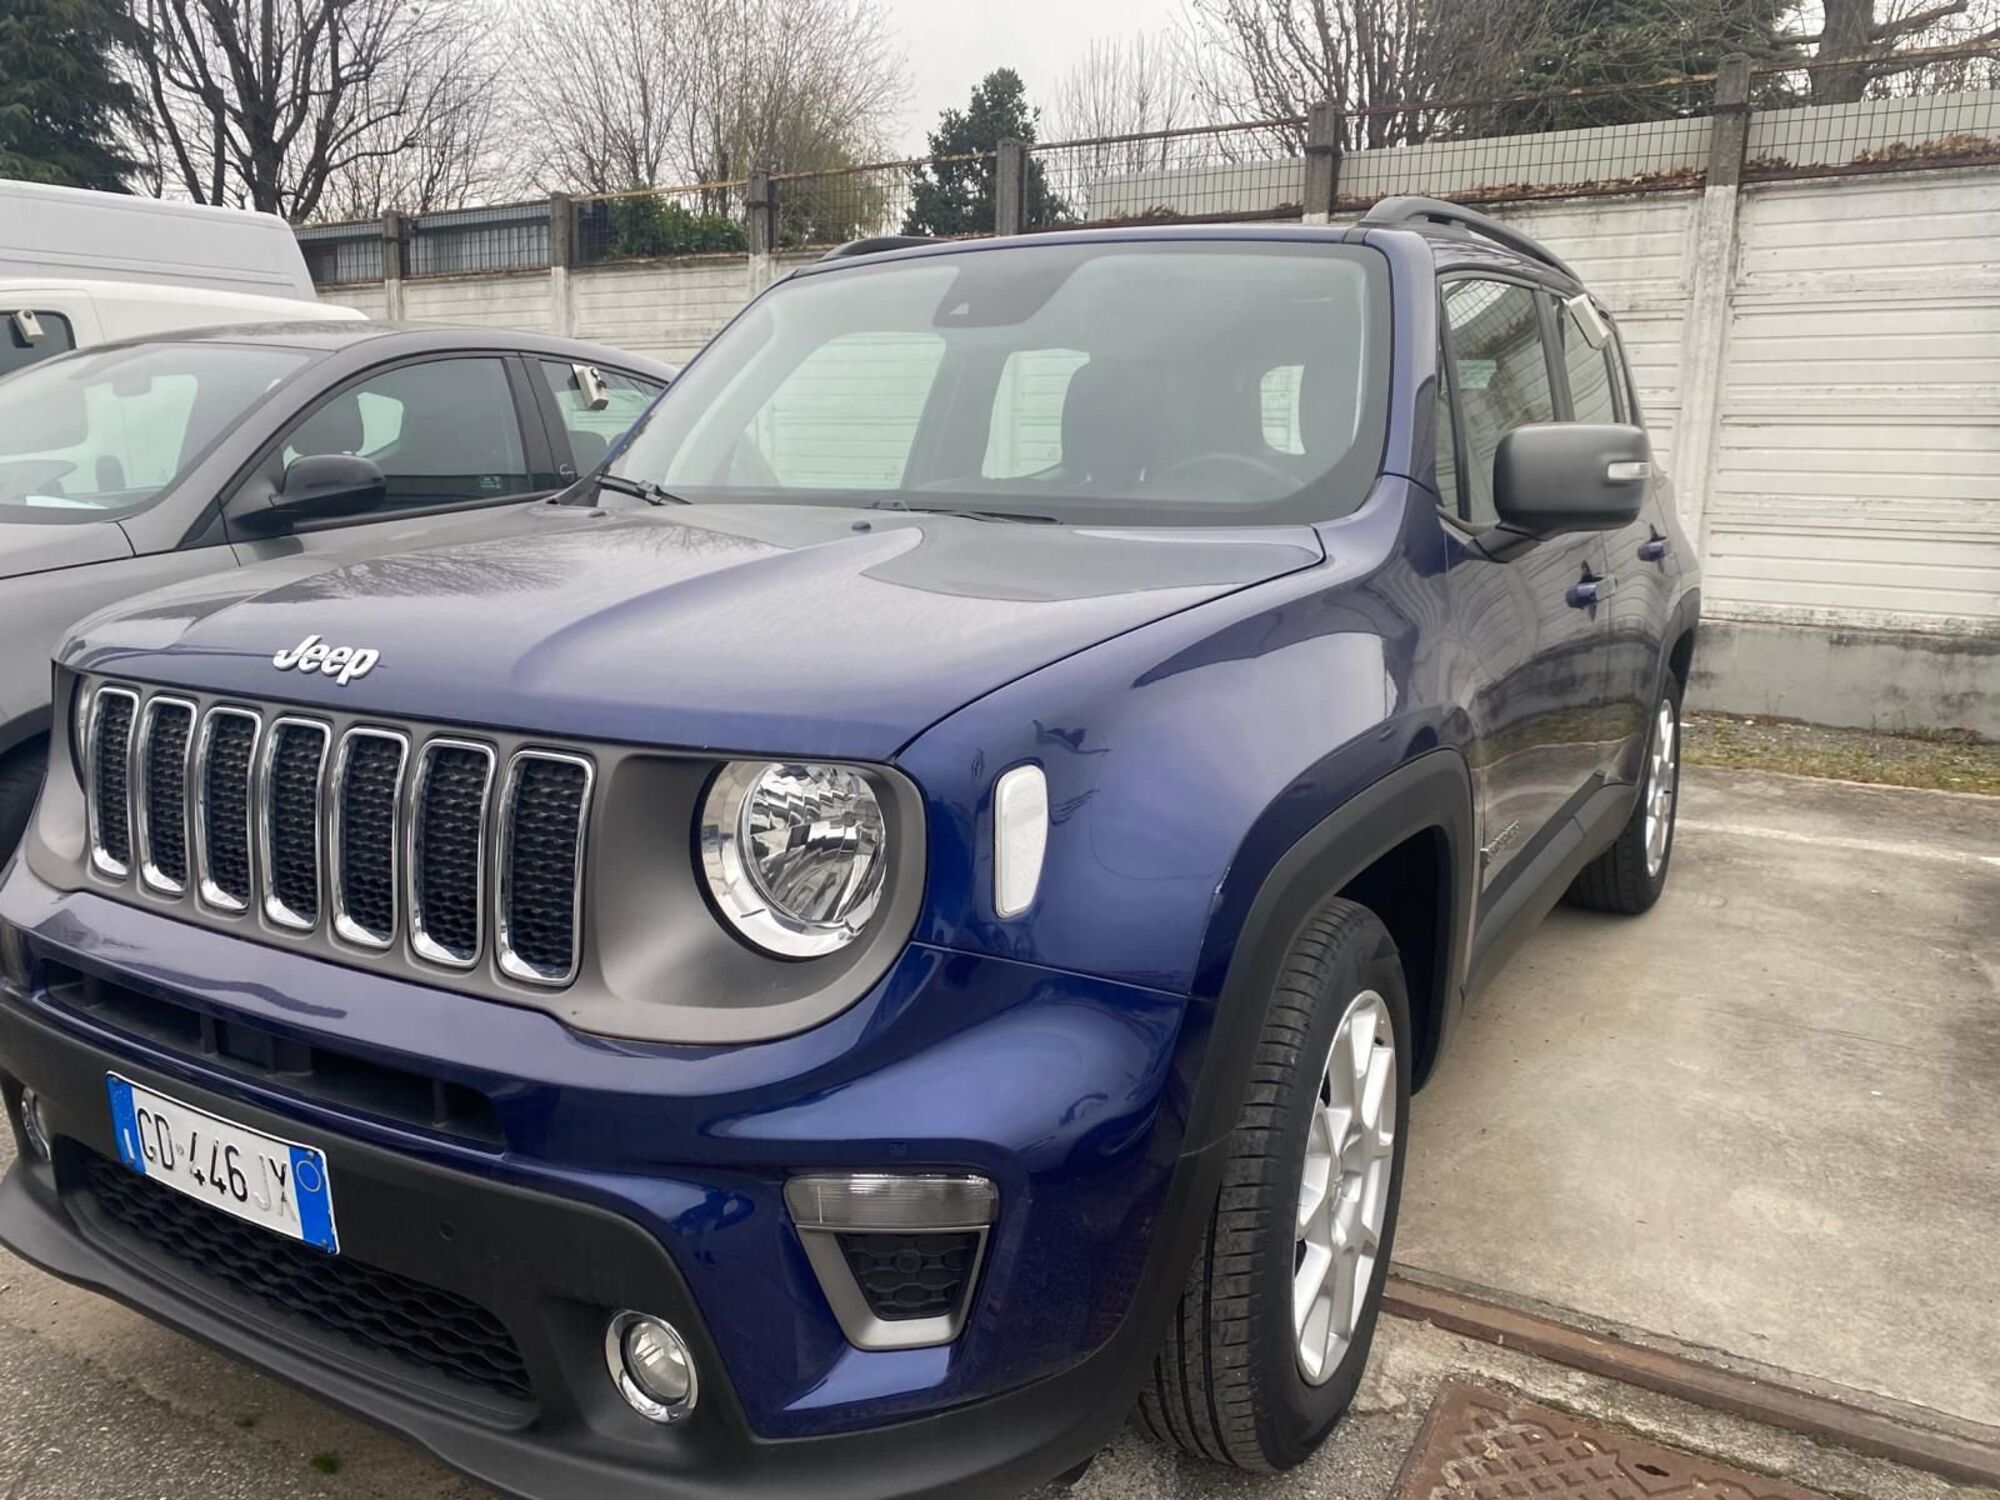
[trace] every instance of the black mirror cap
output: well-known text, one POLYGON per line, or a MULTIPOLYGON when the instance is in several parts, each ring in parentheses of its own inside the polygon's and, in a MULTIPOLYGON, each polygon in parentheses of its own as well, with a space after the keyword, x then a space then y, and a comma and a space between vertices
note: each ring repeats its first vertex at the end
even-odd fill
POLYGON ((1502 436, 1494 460, 1494 502, 1502 525, 1538 538, 1579 531, 1621 529, 1637 520, 1651 484, 1653 469, 1649 437, 1639 427, 1611 424, 1551 423, 1520 426, 1502 436))
POLYGON ((298 457, 286 469, 275 490, 258 484, 246 486, 230 507, 230 519, 260 531, 281 532, 303 523, 353 516, 378 508, 386 497, 386 480, 378 465, 366 457, 344 454, 321 454, 298 457))

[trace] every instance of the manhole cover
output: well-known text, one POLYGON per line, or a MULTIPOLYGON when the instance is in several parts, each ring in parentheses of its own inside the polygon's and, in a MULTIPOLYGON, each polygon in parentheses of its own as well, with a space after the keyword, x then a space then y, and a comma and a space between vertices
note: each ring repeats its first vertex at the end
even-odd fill
POLYGON ((1572 1416, 1470 1384, 1451 1382, 1440 1389, 1402 1473, 1397 1493, 1399 1500, 1682 1500, 1820 1500, 1795 1486, 1738 1471, 1708 1459, 1655 1446, 1631 1436, 1588 1426, 1572 1416))

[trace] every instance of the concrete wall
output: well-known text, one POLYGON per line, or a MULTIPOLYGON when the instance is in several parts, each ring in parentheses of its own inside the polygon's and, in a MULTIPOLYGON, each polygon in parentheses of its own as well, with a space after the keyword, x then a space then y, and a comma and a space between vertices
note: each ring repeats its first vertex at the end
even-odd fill
MULTIPOLYGON (((2000 738, 2000 168, 1991 165, 1527 204, 1499 210, 1570 259, 1617 314, 1655 442, 1704 557, 1707 627, 1695 687, 1697 706, 1869 727, 1954 727, 2000 738)), ((332 289, 328 297, 374 313, 558 330, 683 361, 790 262, 774 257, 706 257, 653 263, 409 281, 387 295, 381 285, 332 289)))

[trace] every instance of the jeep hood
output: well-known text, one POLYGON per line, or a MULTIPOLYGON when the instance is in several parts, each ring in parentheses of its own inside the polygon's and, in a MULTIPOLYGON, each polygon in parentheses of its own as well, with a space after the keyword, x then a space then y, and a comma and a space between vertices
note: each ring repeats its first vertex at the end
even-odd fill
POLYGON ((1310 527, 1121 531, 813 506, 678 506, 632 514, 545 506, 507 536, 360 559, 301 556, 165 590, 85 622, 60 653, 72 667, 245 697, 570 737, 769 754, 885 758, 936 720, 1011 679, 1141 624, 1322 560, 1318 536, 1310 527), (276 668, 272 658, 312 636, 329 646, 378 651, 376 666, 343 686, 334 676, 276 668))

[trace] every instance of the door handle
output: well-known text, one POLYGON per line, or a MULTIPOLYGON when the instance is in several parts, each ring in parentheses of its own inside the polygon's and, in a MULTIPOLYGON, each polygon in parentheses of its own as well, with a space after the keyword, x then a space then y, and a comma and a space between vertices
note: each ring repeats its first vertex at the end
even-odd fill
POLYGON ((1662 562, 1668 554, 1669 546, 1667 539, 1655 536, 1638 546, 1637 554, 1640 559, 1651 562, 1662 562))

